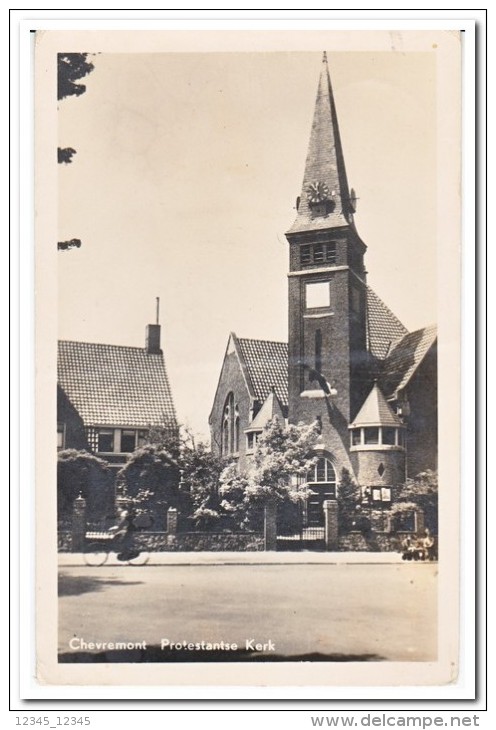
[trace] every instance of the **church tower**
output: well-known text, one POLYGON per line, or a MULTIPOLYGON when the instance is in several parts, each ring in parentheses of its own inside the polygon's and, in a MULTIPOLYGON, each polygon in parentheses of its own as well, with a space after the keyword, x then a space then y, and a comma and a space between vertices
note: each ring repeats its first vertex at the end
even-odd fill
POLYGON ((293 423, 318 421, 321 426, 323 444, 337 472, 344 466, 353 471, 349 456, 349 427, 370 389, 370 379, 366 379, 367 349, 366 312, 367 301, 364 256, 366 249, 354 226, 355 196, 348 184, 332 87, 326 57, 324 53, 301 192, 297 202, 297 217, 286 235, 290 246, 288 371, 289 387, 289 420, 293 423))

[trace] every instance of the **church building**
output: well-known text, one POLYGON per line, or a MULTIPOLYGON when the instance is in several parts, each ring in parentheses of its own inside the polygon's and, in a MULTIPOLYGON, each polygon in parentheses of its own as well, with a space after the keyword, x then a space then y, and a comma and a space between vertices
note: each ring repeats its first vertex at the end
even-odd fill
POLYGON ((246 469, 258 435, 275 414, 293 424, 317 422, 321 433, 318 460, 307 480, 311 487, 314 524, 323 524, 323 501, 339 497, 339 481, 345 468, 360 487, 364 504, 390 506, 401 483, 426 469, 437 469, 437 337, 434 325, 410 333, 368 285, 365 261, 366 247, 355 226, 356 195, 349 187, 327 59, 324 53, 301 191, 297 200, 296 218, 286 234, 289 246, 288 301, 288 343, 241 339, 231 332, 210 418, 213 451, 237 459, 241 470, 246 469))

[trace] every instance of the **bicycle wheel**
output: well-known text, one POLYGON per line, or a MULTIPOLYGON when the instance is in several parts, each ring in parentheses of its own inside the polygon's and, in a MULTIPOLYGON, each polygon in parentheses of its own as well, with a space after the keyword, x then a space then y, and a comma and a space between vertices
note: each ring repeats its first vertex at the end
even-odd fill
POLYGON ((144 565, 148 562, 149 558, 149 553, 145 552, 139 552, 138 554, 134 553, 133 557, 132 557, 126 561, 128 565, 133 565, 137 566, 144 565))
POLYGON ((98 543, 92 543, 87 546, 84 552, 84 560, 87 565, 93 567, 101 566, 107 561, 109 554, 105 547, 98 543))

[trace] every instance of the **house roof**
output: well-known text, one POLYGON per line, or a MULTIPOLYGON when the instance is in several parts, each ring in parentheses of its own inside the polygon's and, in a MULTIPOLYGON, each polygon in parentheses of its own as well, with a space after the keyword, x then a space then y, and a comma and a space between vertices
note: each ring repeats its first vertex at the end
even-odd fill
POLYGON ((316 100, 300 200, 297 217, 288 233, 345 226, 350 223, 352 210, 336 110, 326 57, 324 53, 316 100), (312 186, 326 186, 328 196, 334 205, 334 209, 327 215, 314 215, 308 200, 312 193, 312 186))
POLYGON ((434 324, 407 334, 395 345, 383 364, 380 380, 381 387, 388 398, 397 397, 399 391, 406 387, 427 353, 434 344, 437 337, 437 328, 434 324))
POLYGON ((407 335, 408 331, 399 320, 371 288, 367 285, 367 315, 368 343, 369 351, 377 358, 382 360, 387 356, 390 351, 393 344, 398 342, 402 338, 407 335))
POLYGON ((400 419, 395 415, 376 382, 350 427, 367 426, 392 426, 396 427, 402 425, 400 419))
POLYGON ((274 390, 272 390, 267 397, 261 408, 249 426, 246 431, 262 430, 273 417, 278 416, 284 423, 284 415, 282 406, 274 390))
POLYGON ((237 344, 254 397, 262 403, 265 401, 273 385, 280 403, 285 407, 288 402, 288 343, 252 339, 236 338, 237 344))
POLYGON ((164 361, 163 354, 150 354, 143 348, 70 341, 58 341, 58 379, 60 385, 86 425, 147 427, 151 425, 176 425, 176 415, 164 361))

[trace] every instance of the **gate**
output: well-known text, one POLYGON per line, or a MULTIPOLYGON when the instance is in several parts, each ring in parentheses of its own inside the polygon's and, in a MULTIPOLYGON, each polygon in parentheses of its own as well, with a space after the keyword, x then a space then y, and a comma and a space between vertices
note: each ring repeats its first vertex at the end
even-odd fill
MULTIPOLYGON (((297 551, 302 550, 321 551, 325 551, 325 530, 323 522, 323 508, 322 511, 322 519, 321 524, 315 524, 316 518, 312 520, 313 524, 309 524, 307 504, 299 503, 295 505, 286 505, 282 508, 278 509, 277 520, 277 551, 297 551)), ((314 518, 317 512, 314 508, 314 518)))

